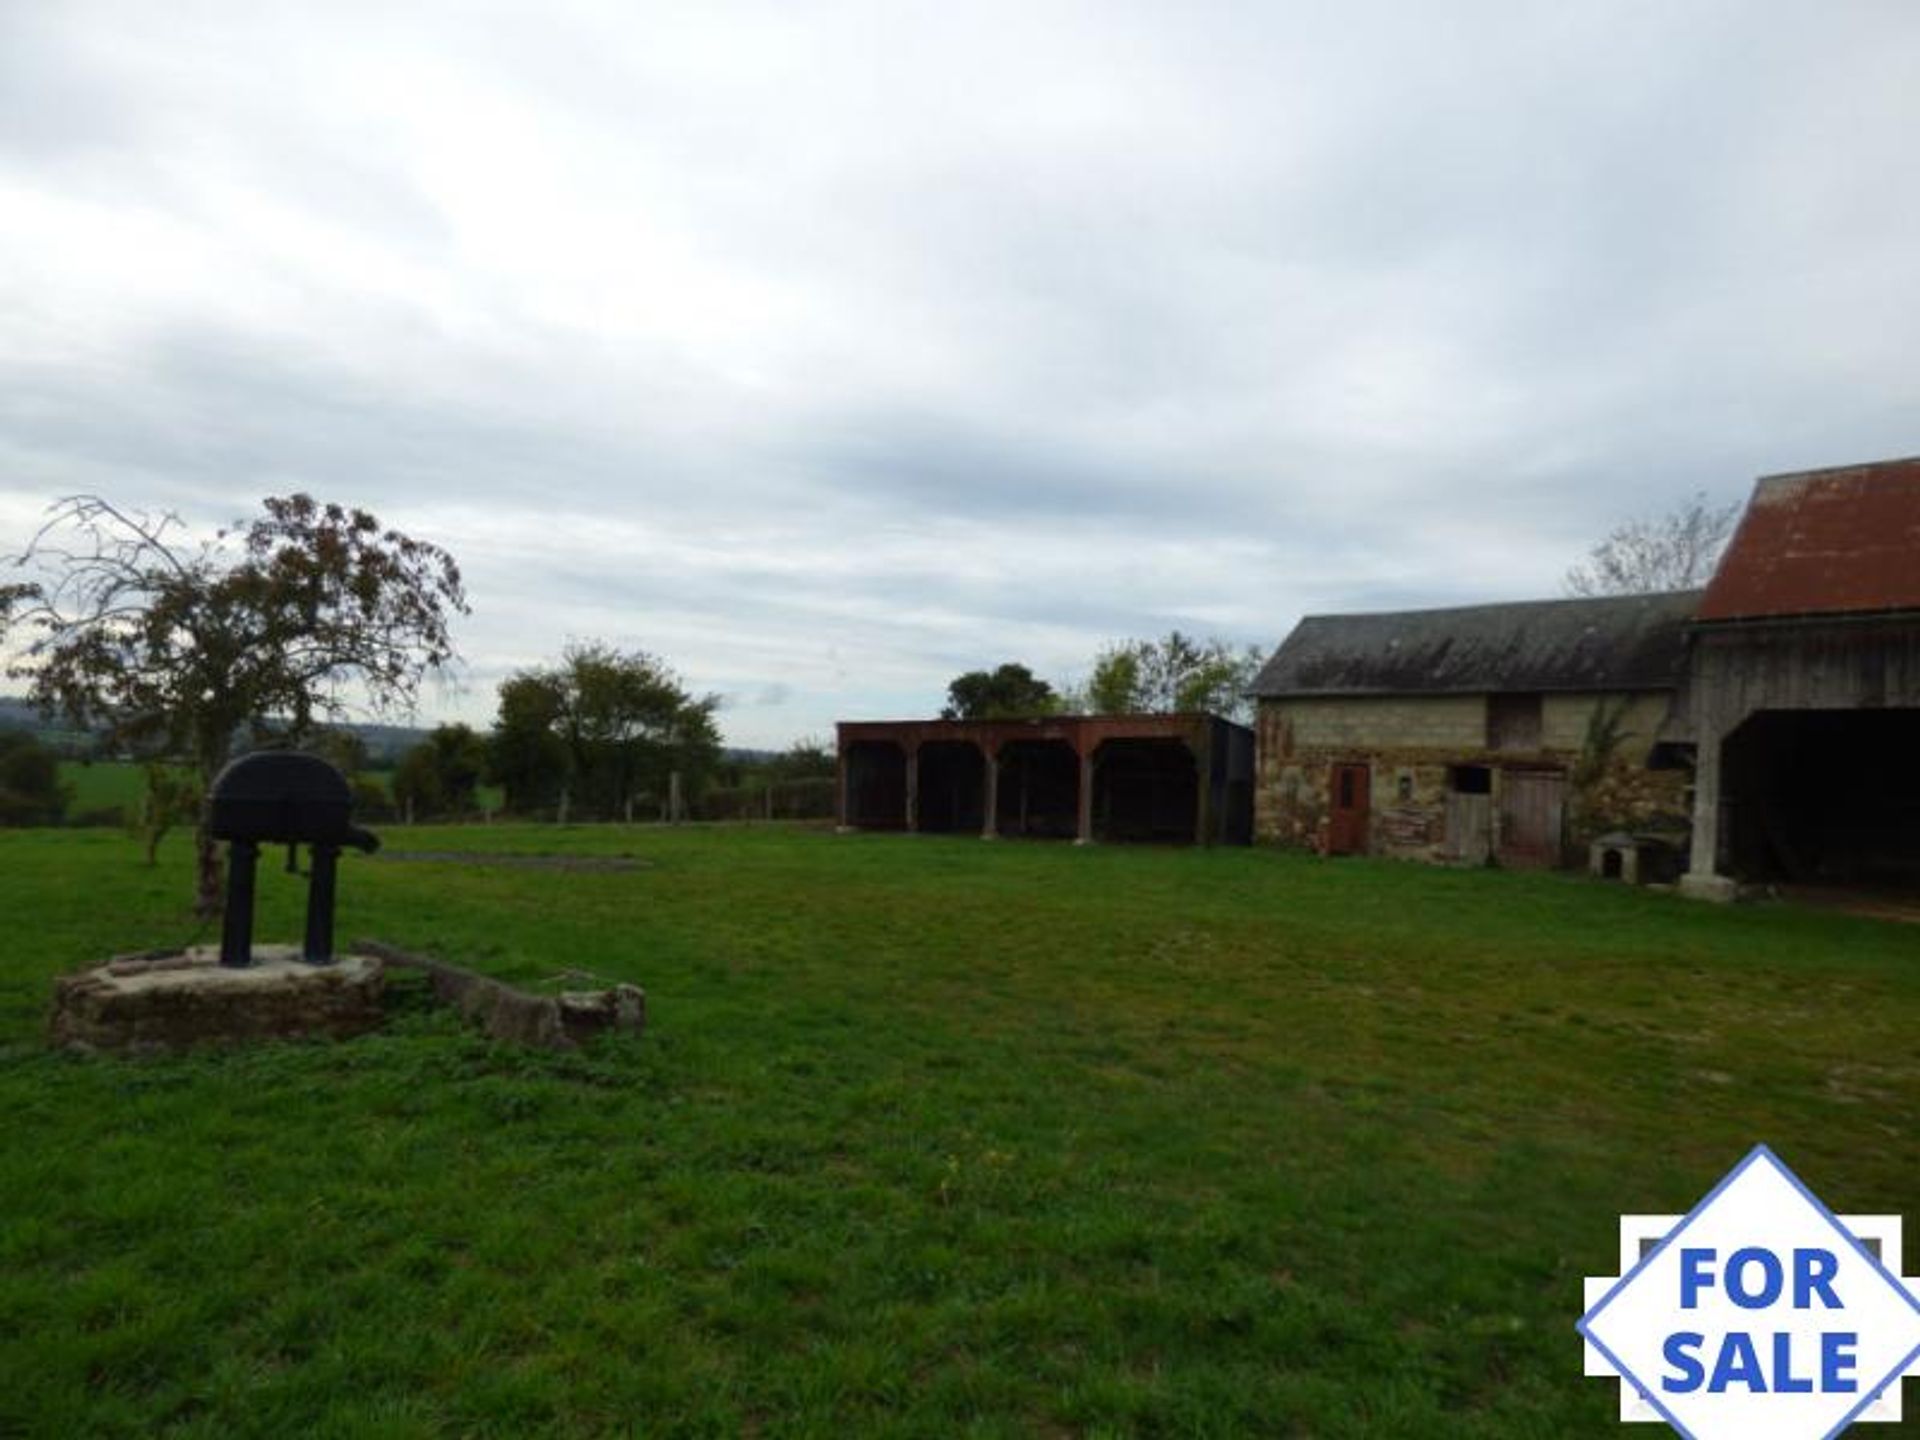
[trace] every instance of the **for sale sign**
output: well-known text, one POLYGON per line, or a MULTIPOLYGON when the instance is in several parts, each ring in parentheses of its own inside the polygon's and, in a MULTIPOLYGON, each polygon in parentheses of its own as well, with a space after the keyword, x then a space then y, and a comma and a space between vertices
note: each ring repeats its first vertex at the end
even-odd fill
POLYGON ((1577 1326, 1589 1345, 1589 1372, 1620 1376, 1623 1420, 1662 1420, 1694 1440, 1823 1440, 1857 1422, 1900 1418, 1900 1380, 1920 1358, 1920 1299, 1899 1274, 1899 1223, 1889 1217, 1852 1217, 1857 1230, 1832 1213, 1766 1146, 1754 1150, 1686 1217, 1626 1217, 1622 1222, 1623 1274, 1589 1281, 1590 1307, 1577 1326))

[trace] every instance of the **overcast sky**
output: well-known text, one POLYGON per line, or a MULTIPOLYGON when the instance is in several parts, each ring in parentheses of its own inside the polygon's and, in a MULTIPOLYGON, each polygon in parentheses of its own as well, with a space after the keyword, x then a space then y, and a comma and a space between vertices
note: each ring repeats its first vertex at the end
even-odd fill
POLYGON ((488 719, 500 676, 587 637, 653 650, 698 689, 722 692, 731 743, 779 746, 841 718, 931 714, 954 673, 1011 659, 1071 679, 1104 641, 1177 628, 1272 646, 1303 613, 1544 596, 1612 523, 1701 491, 1733 499, 1759 474, 1920 452, 1920 5, 1820 3, 1052 3, 310 4, 0 0, 0 546, 16 549, 51 499, 82 490, 214 525, 293 488, 356 504, 457 554, 472 592, 461 685, 432 694, 424 718, 488 719))

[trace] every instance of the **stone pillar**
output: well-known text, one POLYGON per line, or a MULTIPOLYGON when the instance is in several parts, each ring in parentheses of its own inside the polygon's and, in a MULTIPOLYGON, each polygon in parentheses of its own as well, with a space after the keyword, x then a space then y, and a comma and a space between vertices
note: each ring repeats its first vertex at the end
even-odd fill
POLYGON ((984 810, 982 838, 990 840, 998 838, 997 821, 999 766, 996 746, 983 744, 981 748, 984 760, 984 810))
POLYGON ((1694 898, 1724 902, 1734 899, 1738 888, 1733 880, 1718 873, 1720 837, 1722 756, 1724 737, 1720 730, 1704 728, 1697 741, 1690 865, 1680 884, 1681 893, 1694 898))
POLYGON ((917 832, 919 815, 919 782, 918 743, 907 746, 905 774, 905 829, 909 832, 917 832))
POLYGON ((1081 845, 1091 844, 1094 840, 1093 818, 1094 810, 1094 758, 1095 748, 1091 743, 1079 753, 1080 767, 1077 833, 1075 843, 1081 845))

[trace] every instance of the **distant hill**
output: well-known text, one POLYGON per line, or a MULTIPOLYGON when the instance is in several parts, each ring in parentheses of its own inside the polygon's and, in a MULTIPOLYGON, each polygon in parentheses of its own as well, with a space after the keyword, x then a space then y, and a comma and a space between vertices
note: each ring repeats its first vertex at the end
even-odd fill
MULTIPOLYGON (((407 750, 424 739, 429 732, 427 728, 368 723, 351 723, 341 727, 359 736, 367 746, 370 764, 377 768, 391 765, 407 750)), ((19 697, 0 696, 0 728, 19 728, 33 731, 46 743, 66 748, 90 738, 86 732, 77 731, 46 721, 31 703, 19 697)))
MULTIPOLYGON (((340 727, 358 736, 366 744, 369 766, 378 769, 390 767, 409 749, 427 739, 431 727, 403 726, 374 723, 349 723, 340 727)), ((0 727, 32 730, 47 743, 68 748, 88 738, 85 734, 47 723, 32 704, 19 697, 0 696, 0 727)), ((777 757, 778 751, 729 747, 722 751, 724 763, 739 765, 763 764, 777 757)))

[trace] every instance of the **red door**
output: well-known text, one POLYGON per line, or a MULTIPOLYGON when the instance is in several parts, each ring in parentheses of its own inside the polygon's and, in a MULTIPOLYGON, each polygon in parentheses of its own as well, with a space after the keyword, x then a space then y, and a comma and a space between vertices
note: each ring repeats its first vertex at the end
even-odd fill
POLYGON ((1365 854, 1368 849, 1368 829, 1370 794, 1370 768, 1364 764, 1338 764, 1333 767, 1331 781, 1332 797, 1328 849, 1331 854, 1365 854))

